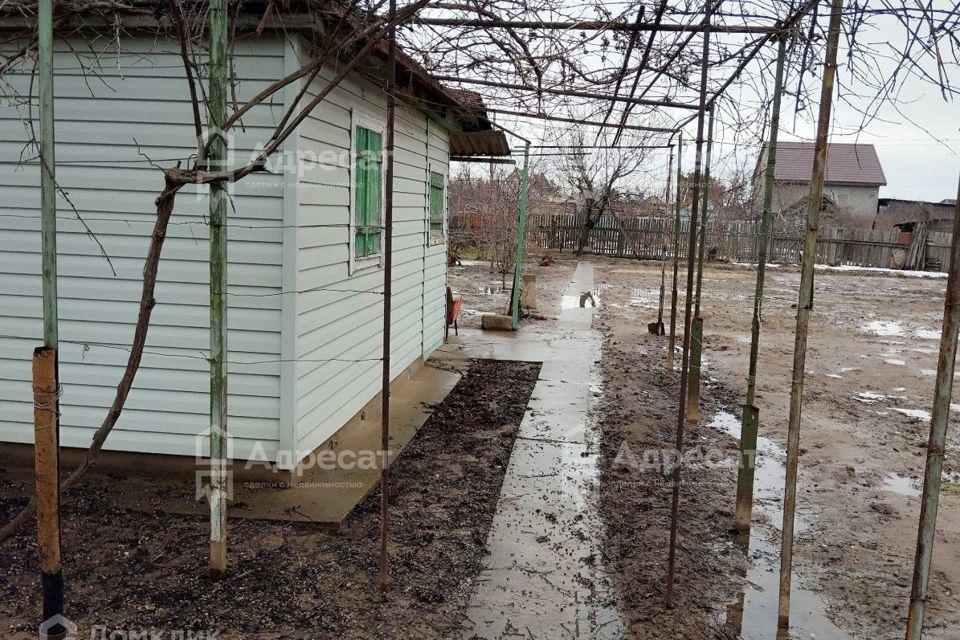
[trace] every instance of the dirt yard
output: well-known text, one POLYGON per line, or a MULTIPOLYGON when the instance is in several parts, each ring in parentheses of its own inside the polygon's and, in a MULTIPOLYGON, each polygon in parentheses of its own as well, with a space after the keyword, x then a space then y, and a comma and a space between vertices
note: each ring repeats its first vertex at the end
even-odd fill
MULTIPOLYGON (((63 549, 67 616, 80 626, 77 638, 102 637, 90 631, 105 627, 104 637, 211 637, 235 639, 416 637, 439 638, 457 634, 476 577, 514 439, 539 371, 537 364, 475 361, 453 391, 436 410, 391 469, 391 574, 394 587, 381 597, 377 582, 379 539, 379 490, 362 503, 338 532, 248 520, 232 521, 229 540, 231 567, 226 579, 213 585, 206 576, 208 525, 204 519, 125 510, 114 503, 107 478, 93 476, 64 499, 63 549)), ((40 608, 39 572, 33 528, 0 547, 0 638, 19 640, 35 638, 40 608)), ((0 522, 9 520, 32 488, 11 483, 0 469, 0 522)))
MULTIPOLYGON (((625 611, 635 637, 713 638, 718 637, 770 638, 774 635, 782 478, 764 488, 759 470, 754 535, 746 554, 731 534, 735 487, 736 434, 745 387, 755 269, 721 264, 706 269, 702 314, 705 324, 705 389, 701 425, 689 430, 685 448, 705 454, 719 450, 730 464, 697 464, 684 468, 676 611, 663 612, 671 482, 655 472, 622 463, 624 443, 635 457, 649 450, 674 447, 678 375, 665 369, 667 339, 647 334, 646 322, 655 321, 660 277, 659 265, 594 259, 600 313, 595 323, 605 335, 603 359, 605 405, 598 418, 603 428, 605 459, 602 506, 625 611)), ((936 359, 946 280, 818 270, 809 350, 801 446, 794 605, 805 638, 901 639, 905 628, 936 359)), ((779 266, 768 271, 757 398, 767 448, 760 446, 760 464, 774 480, 785 445, 799 271, 779 266)), ((960 621, 960 495, 954 483, 943 490, 925 638, 956 639, 960 621)), ((960 432, 952 428, 946 468, 955 481, 960 470, 960 432)))

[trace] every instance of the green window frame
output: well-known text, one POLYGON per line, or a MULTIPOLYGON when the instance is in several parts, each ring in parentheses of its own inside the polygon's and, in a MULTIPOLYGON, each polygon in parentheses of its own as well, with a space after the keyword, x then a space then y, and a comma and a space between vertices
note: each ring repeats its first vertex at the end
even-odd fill
POLYGON ((358 126, 355 131, 354 190, 355 188, 354 238, 355 256, 359 258, 375 256, 380 253, 382 206, 382 178, 383 174, 382 141, 382 133, 358 126))
POLYGON ((444 231, 445 179, 443 175, 435 172, 430 172, 429 199, 429 229, 432 243, 442 242, 444 231))

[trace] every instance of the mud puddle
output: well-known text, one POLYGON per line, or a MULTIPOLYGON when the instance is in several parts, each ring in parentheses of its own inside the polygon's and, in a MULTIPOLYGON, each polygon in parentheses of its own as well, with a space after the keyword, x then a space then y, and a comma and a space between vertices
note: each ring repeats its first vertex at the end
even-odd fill
MULTIPOLYGON (((756 461, 753 535, 741 538, 735 543, 743 546, 751 563, 744 576, 746 587, 728 607, 723 622, 743 640, 795 640, 815 638, 819 640, 849 640, 850 636, 842 631, 827 618, 826 605, 819 592, 803 587, 796 573, 792 582, 791 609, 791 629, 787 631, 777 629, 780 552, 780 529, 783 517, 782 496, 785 479, 786 452, 778 443, 758 435, 756 461)), ((741 420, 728 411, 718 411, 708 426, 723 432, 739 440, 741 420)), ((809 526, 802 513, 797 512, 796 533, 801 536, 809 526)))

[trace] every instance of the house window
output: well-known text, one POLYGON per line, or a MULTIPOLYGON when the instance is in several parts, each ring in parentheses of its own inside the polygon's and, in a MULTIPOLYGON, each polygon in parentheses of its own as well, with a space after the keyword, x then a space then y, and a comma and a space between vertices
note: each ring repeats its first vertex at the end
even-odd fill
POLYGON ((444 242, 444 210, 445 206, 444 181, 444 175, 434 172, 430 172, 429 209, 429 226, 430 244, 438 244, 444 242))
POLYGON ((355 162, 354 171, 355 205, 354 227, 355 257, 360 258, 379 255, 380 249, 382 200, 382 133, 358 126, 355 130, 355 162))

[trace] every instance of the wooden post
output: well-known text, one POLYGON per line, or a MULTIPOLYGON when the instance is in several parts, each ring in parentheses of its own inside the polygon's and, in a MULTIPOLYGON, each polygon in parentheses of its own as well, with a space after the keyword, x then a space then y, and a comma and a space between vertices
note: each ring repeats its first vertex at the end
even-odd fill
POLYGON ((699 193, 705 130, 708 70, 710 45, 710 26, 713 6, 708 2, 704 22, 708 27, 703 34, 703 46, 701 63, 700 94, 700 105, 697 120, 697 132, 694 173, 691 197, 691 211, 689 228, 683 345, 681 355, 681 364, 676 435, 676 451, 679 457, 673 468, 673 485, 671 509, 671 526, 668 556, 668 566, 666 592, 666 604, 669 609, 673 607, 673 590, 676 562, 676 552, 679 524, 679 501, 681 478, 682 455, 684 448, 684 435, 688 370, 692 329, 693 293, 697 239, 699 193))
POLYGON ((806 352, 810 315, 813 307, 814 269, 821 203, 822 203, 833 95, 836 72, 843 6, 843 0, 833 0, 822 85, 819 113, 804 244, 798 305, 791 389, 783 515, 778 614, 778 626, 784 629, 789 627, 792 569, 801 412, 802 407, 806 352))
POLYGON ((759 421, 759 410, 755 405, 756 376, 757 372, 765 273, 772 221, 772 210, 777 149, 787 41, 782 35, 778 43, 778 55, 776 67, 767 161, 764 178, 764 195, 757 252, 757 270, 747 382, 746 400, 742 408, 742 415, 735 518, 735 527, 740 534, 749 533, 752 514, 753 494, 759 421))
POLYGON ((37 529, 43 599, 41 627, 47 638, 60 638, 67 632, 61 624, 50 620, 63 614, 64 598, 64 584, 61 565, 60 524, 59 499, 59 387, 57 375, 57 350, 47 347, 40 347, 35 350, 33 356, 33 379, 35 443, 36 507, 37 529))
POLYGON ((925 606, 928 595, 928 587, 938 510, 938 502, 942 479, 942 471, 954 378, 958 336, 960 328, 960 198, 955 213, 939 357, 928 447, 914 568, 906 640, 921 640, 925 606))
POLYGON ((700 388, 702 354, 703 320, 700 313, 703 272, 705 258, 706 230, 709 219, 708 211, 710 172, 714 130, 714 107, 710 107, 705 161, 703 173, 703 187, 697 260, 696 288, 694 299, 695 306, 691 340, 691 347, 686 415, 687 423, 695 424, 699 422, 700 388))
MULTIPOLYGON (((386 147, 384 218, 384 289, 382 338, 383 342, 381 393, 381 476, 380 480, 381 498, 380 504, 381 518, 379 571, 380 592, 386 592, 389 585, 388 546, 389 524, 389 496, 388 492, 390 437, 390 409, 392 304, 393 242, 395 120, 396 104, 395 95, 396 83, 396 32, 394 26, 389 26, 388 33, 386 147)), ((389 0, 388 21, 393 24, 396 14, 396 0, 389 0)), ((425 214, 429 217, 429 203, 425 214)))
POLYGON ((683 135, 681 131, 678 136, 677 161, 677 180, 673 238, 673 264, 671 301, 670 327, 667 358, 667 367, 671 372, 674 368, 676 336, 676 327, 678 296, 678 265, 679 241, 681 226, 680 217, 682 202, 681 194, 682 176, 682 161, 683 135))
MULTIPOLYGON (((215 182, 210 185, 210 451, 210 575, 215 580, 222 578, 227 566, 226 552, 227 452, 227 304, 227 233, 225 225, 227 216, 228 196, 226 185, 222 182, 215 182)), ((227 142, 220 128, 227 117, 227 59, 228 43, 227 0, 210 0, 210 31, 209 126, 210 134, 208 155, 210 171, 226 170, 227 142)))

